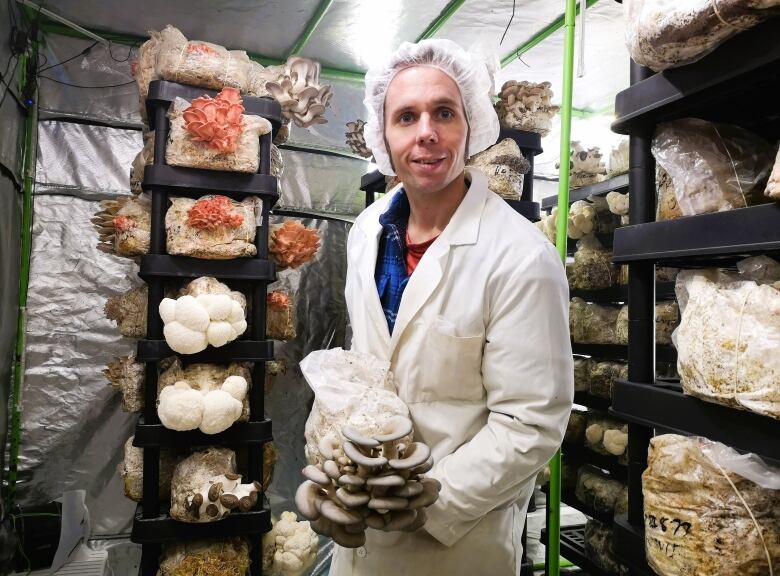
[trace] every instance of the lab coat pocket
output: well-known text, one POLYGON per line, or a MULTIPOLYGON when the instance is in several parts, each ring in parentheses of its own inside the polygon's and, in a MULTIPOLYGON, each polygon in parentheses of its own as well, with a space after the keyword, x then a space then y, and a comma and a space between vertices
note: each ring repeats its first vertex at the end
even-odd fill
POLYGON ((468 336, 454 336, 451 330, 443 331, 441 326, 435 326, 426 331, 421 358, 422 366, 420 372, 421 380, 411 395, 411 401, 425 402, 442 401, 478 401, 486 394, 482 385, 481 366, 484 339, 484 335, 468 336))

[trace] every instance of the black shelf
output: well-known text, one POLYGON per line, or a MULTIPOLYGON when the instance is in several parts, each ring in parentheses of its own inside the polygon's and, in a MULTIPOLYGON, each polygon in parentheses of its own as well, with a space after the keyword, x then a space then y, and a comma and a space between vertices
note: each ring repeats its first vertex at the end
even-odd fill
POLYGON ((714 257, 726 256, 730 257, 780 251, 780 204, 773 203, 733 210, 687 217, 675 220, 632 225, 619 228, 615 231, 614 262, 619 263, 649 261, 683 265, 687 262, 696 262, 704 258, 710 260, 714 257))
MULTIPOLYGON (((628 174, 622 174, 607 180, 593 184, 570 190, 569 195, 569 203, 586 199, 591 196, 605 196, 610 192, 614 191, 622 193, 628 192, 628 174)), ((558 205, 558 195, 543 198, 541 205, 543 210, 549 210, 558 205)))
MULTIPOLYGON (((608 525, 612 524, 614 515, 610 513, 599 512, 595 510, 590 506, 584 503, 578 499, 574 490, 563 490, 561 493, 561 502, 581 512, 587 516, 608 525)), ((549 483, 541 487, 541 490, 544 494, 549 495, 549 483)))
POLYGON ((616 556, 623 565, 629 567, 632 576, 656 576, 654 571, 649 567, 646 560, 644 530, 644 526, 634 527, 629 523, 626 514, 615 515, 613 523, 613 549, 616 556))
POLYGON ((520 200, 505 200, 505 202, 511 206, 514 210, 532 222, 536 222, 540 220, 540 208, 538 203, 530 201, 520 200))
MULTIPOLYGON (((570 290, 570 297, 578 297, 588 302, 599 303, 628 303, 628 285, 618 285, 609 288, 598 290, 570 290)), ((658 282, 656 285, 656 301, 668 301, 676 299, 675 286, 675 282, 658 282)))
POLYGON ((540 134, 534 132, 505 128, 501 128, 497 142, 503 141, 505 138, 513 139, 528 160, 528 156, 535 156, 541 154, 543 151, 540 134))
MULTIPOLYGON (((627 360, 629 351, 627 345, 610 345, 588 344, 581 344, 572 342, 572 348, 573 354, 593 357, 608 360, 627 360)), ((661 362, 676 362, 677 358, 677 352, 673 345, 656 345, 656 361, 661 362)))
POLYGON ((777 70, 780 65, 780 18, 775 17, 728 40, 711 53, 696 62, 656 74, 632 84, 629 88, 617 94, 615 105, 616 119, 612 125, 612 130, 622 134, 651 132, 657 123, 688 116, 738 124, 776 138, 780 122, 780 110, 777 106, 777 94, 780 89, 780 75, 777 70), (745 106, 734 106, 733 102, 746 102, 745 106))
MULTIPOLYGON (((206 95, 215 98, 220 91, 196 87, 163 80, 156 80, 149 83, 149 90, 146 102, 146 106, 151 130, 155 130, 155 118, 154 109, 158 106, 162 105, 166 107, 178 97, 191 102, 196 98, 206 95)), ((241 95, 242 103, 245 109, 244 114, 261 116, 267 119, 271 124, 275 136, 281 125, 282 117, 280 104, 272 98, 264 97, 256 97, 241 95)))
MULTIPOLYGON (((272 340, 253 341, 249 340, 237 340, 218 348, 209 347, 201 352, 189 355, 178 355, 184 363, 221 363, 233 361, 260 362, 273 359, 274 344, 272 340)), ((137 350, 137 361, 142 362, 158 361, 178 354, 172 351, 165 340, 139 340, 137 350)))
POLYGON ((364 174, 361 178, 360 191, 367 191, 371 190, 375 192, 384 192, 385 188, 385 177, 379 170, 364 174))
MULTIPOLYGON (((613 245, 613 233, 595 233, 595 237, 603 247, 607 249, 611 249, 613 245)), ((577 249, 577 244, 579 240, 567 237, 567 251, 568 255, 573 256, 577 249)))
POLYGON ((780 443, 778 439, 778 422, 772 418, 707 402, 684 394, 678 384, 659 382, 654 385, 616 380, 613 385, 611 414, 624 420, 652 428, 658 428, 685 435, 698 435, 721 442, 738 450, 752 452, 780 463, 780 443))
MULTIPOLYGON (((591 576, 614 576, 614 575, 601 569, 586 555, 584 543, 584 524, 575 526, 561 527, 560 532, 560 554, 575 565, 584 570, 591 576)), ((540 542, 546 546, 548 541, 547 532, 546 528, 541 531, 540 542)))
POLYGON ((567 443, 563 443, 562 448, 563 458, 567 461, 578 464, 589 464, 609 473, 611 477, 621 481, 626 481, 627 477, 627 466, 619 463, 617 456, 605 455, 597 453, 584 446, 567 443))
POLYGON ((598 397, 583 391, 575 391, 574 396, 574 403, 594 410, 605 411, 610 407, 611 403, 610 399, 598 397))
POLYGON ((233 512, 223 519, 215 522, 201 523, 191 523, 174 520, 165 512, 154 518, 143 518, 143 506, 137 506, 131 536, 131 542, 143 544, 170 542, 185 540, 193 540, 206 538, 254 535, 257 541, 253 542, 253 546, 259 546, 259 535, 271 530, 271 511, 267 500, 263 497, 263 505, 260 509, 247 512, 233 512))
POLYGON ((231 172, 180 167, 164 165, 148 165, 144 171, 143 190, 156 189, 171 191, 177 195, 196 199, 206 194, 216 193, 232 198, 239 199, 249 196, 258 196, 270 203, 269 208, 278 200, 278 182, 276 177, 267 174, 231 172))
MULTIPOLYGON (((166 278, 196 278, 204 276, 208 276, 226 280, 259 281, 273 282, 276 278, 276 268, 273 262, 256 258, 242 258, 226 260, 207 260, 181 256, 170 256, 166 254, 147 254, 141 258, 139 276, 143 279, 155 277, 166 278)), ((257 233, 262 234, 263 230, 257 233)))
POLYGON ((272 423, 268 419, 258 422, 237 422, 224 432, 216 434, 205 434, 197 430, 182 432, 167 429, 161 424, 146 424, 143 417, 140 417, 136 426, 133 445, 137 447, 160 447, 164 446, 190 448, 194 446, 262 444, 272 441, 272 423))

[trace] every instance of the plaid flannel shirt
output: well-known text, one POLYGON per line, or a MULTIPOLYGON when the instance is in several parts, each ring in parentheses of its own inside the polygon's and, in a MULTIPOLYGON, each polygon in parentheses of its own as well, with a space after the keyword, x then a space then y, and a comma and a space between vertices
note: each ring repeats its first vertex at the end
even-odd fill
POLYGON ((403 292, 410 278, 407 274, 405 257, 406 253, 405 239, 410 211, 409 203, 405 191, 402 187, 392 201, 386 212, 380 216, 379 221, 383 229, 380 240, 375 270, 375 279, 384 314, 387 320, 389 331, 392 336, 403 292))

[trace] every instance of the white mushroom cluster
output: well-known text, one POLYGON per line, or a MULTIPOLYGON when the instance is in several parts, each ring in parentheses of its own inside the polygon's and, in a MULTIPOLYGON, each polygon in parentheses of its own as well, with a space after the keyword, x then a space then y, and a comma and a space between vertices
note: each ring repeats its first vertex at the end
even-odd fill
POLYGON ((248 388, 247 380, 241 376, 231 375, 225 379, 220 387, 212 389, 193 388, 187 380, 177 381, 174 385, 164 387, 159 394, 158 415, 162 424, 167 428, 179 431, 199 429, 206 434, 216 434, 226 430, 241 417, 244 409, 244 401, 248 388))
MULTIPOLYGON (((597 222, 597 212, 594 206, 589 202, 582 200, 571 204, 568 215, 567 236, 573 239, 578 240, 595 231, 597 222)), ((550 241, 556 243, 556 235, 558 212, 558 206, 552 208, 550 214, 542 218, 536 225, 539 229, 543 231, 550 241)))
MULTIPOLYGON (((602 160, 602 155, 598 147, 586 149, 577 141, 572 141, 572 148, 570 154, 569 168, 570 170, 570 188, 577 188, 588 185, 597 183, 605 178, 607 173, 605 164, 602 160)), ((560 168, 560 163, 556 163, 556 168, 560 168)))
POLYGON ((354 121, 346 123, 347 131, 345 134, 346 142, 352 150, 354 152, 361 157, 368 158, 373 155, 372 151, 366 145, 364 134, 364 129, 366 122, 361 119, 358 119, 354 121))
POLYGON ((606 455, 623 456, 626 452, 628 440, 628 425, 617 420, 594 413, 589 412, 585 432, 586 446, 596 452, 606 455))
POLYGON ((298 489, 295 499, 299 512, 312 521, 311 527, 317 532, 330 537, 341 546, 352 548, 364 545, 366 528, 388 531, 414 531, 426 522, 425 508, 436 502, 441 486, 437 480, 422 476, 434 466, 430 448, 422 442, 403 442, 412 432, 412 421, 402 416, 395 416, 388 423, 383 433, 366 436, 353 427, 346 426, 340 431, 346 440, 342 443, 335 435, 327 435, 320 442, 319 451, 325 458, 324 464, 310 465, 303 469, 303 474, 307 479, 298 489))
POLYGON ((625 225, 629 223, 629 195, 613 191, 608 193, 606 197, 610 212, 621 217, 621 224, 625 225))
POLYGON ((510 80, 503 84, 500 95, 500 101, 496 103, 495 107, 500 123, 503 127, 534 132, 547 136, 551 129, 551 120, 559 110, 559 106, 553 106, 551 102, 553 94, 550 82, 535 83, 526 81, 519 81, 510 80))
POLYGON ((523 191, 524 175, 530 170, 530 164, 525 158, 516 142, 508 137, 500 142, 473 156, 467 161, 467 166, 478 168, 488 176, 488 188, 506 200, 519 200, 523 191))
POLYGON ((281 106, 284 117, 291 120, 299 127, 306 128, 312 125, 328 123, 324 117, 325 109, 330 103, 332 96, 331 85, 320 85, 320 63, 298 56, 291 56, 287 61, 279 77, 274 81, 266 82, 266 88, 281 106))
POLYGON ((164 324, 164 337, 171 349, 182 354, 193 354, 204 350, 208 345, 220 347, 234 340, 246 330, 247 326, 244 309, 238 301, 227 294, 202 294, 196 297, 185 295, 176 299, 164 298, 159 305, 159 312, 164 324))
POLYGON ((203 518, 216 520, 225 517, 232 511, 236 509, 246 512, 252 509, 257 504, 258 496, 262 489, 261 484, 257 481, 247 484, 241 484, 241 475, 233 473, 228 473, 211 478, 196 494, 187 497, 188 510, 199 520, 203 518))
POLYGON ((610 178, 629 172, 629 140, 625 138, 619 142, 619 144, 611 149, 608 165, 608 175, 610 178))
POLYGON ((765 196, 776 200, 780 199, 780 149, 778 149, 777 156, 765 190, 765 196))
POLYGON ((302 576, 316 559, 319 541, 317 534, 312 530, 308 521, 298 521, 295 512, 283 511, 278 520, 274 520, 272 529, 263 536, 263 560, 262 573, 266 576, 302 576))
POLYGON ((262 489, 261 483, 257 481, 246 484, 241 483, 241 475, 236 473, 235 453, 227 448, 210 447, 204 450, 197 451, 179 463, 175 468, 171 482, 171 518, 186 522, 212 522, 223 518, 234 510, 249 511, 256 505, 262 489))

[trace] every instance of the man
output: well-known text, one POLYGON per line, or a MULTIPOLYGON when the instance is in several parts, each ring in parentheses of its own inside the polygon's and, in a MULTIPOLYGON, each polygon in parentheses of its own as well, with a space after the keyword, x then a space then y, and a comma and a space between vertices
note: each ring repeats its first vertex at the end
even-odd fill
POLYGON ((331 576, 512 575, 520 573, 522 526, 535 477, 561 443, 573 399, 573 369, 568 330, 568 290, 562 265, 552 244, 533 226, 488 189, 485 175, 465 168, 466 158, 496 142, 499 128, 489 95, 493 85, 485 66, 449 40, 430 40, 415 44, 404 43, 385 66, 370 70, 366 77, 366 104, 370 113, 364 136, 383 174, 397 174, 402 184, 361 214, 349 234, 346 297, 353 333, 352 348, 391 361, 400 397, 409 407, 417 439, 431 445, 435 464, 429 475, 443 484, 438 501, 428 509, 427 523, 414 533, 367 531, 366 546, 352 550, 335 547, 331 576))

